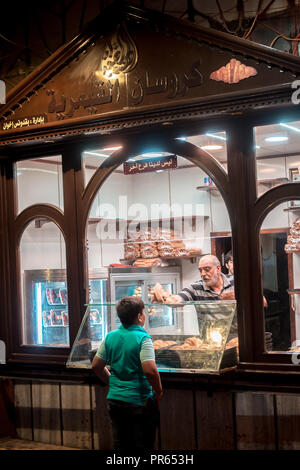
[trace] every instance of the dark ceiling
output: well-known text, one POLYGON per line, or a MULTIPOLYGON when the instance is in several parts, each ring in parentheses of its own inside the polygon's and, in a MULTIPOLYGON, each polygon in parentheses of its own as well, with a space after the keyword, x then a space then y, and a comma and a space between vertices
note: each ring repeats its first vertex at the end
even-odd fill
MULTIPOLYGON (((7 91, 14 86, 62 45, 80 33, 86 24, 101 12, 113 0, 38 0, 28 0, 23 3, 6 2, 5 13, 0 15, 0 79, 5 80, 7 91)), ((288 53, 299 55, 300 26, 300 18, 299 1, 295 0, 147 0, 131 0, 131 4, 151 9, 207 27, 218 29, 263 44, 279 49, 288 53)))

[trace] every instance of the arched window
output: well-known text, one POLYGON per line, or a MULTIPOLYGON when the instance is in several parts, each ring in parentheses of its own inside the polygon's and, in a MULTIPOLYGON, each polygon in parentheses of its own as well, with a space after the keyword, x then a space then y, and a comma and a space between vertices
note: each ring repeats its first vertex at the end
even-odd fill
MULTIPOLYGON (((231 248, 231 229, 229 215, 224 201, 212 178, 192 160, 166 151, 150 151, 132 156, 114 170, 94 194, 94 199, 89 211, 86 229, 90 291, 90 303, 115 302, 124 296, 137 295, 142 297, 145 303, 151 302, 151 290, 158 281, 165 290, 175 294, 185 287, 200 280, 198 265, 201 256, 212 253, 218 255, 224 276, 228 274, 228 269, 225 265, 225 255, 231 248), (100 268, 101 283, 97 281, 97 272, 100 268)), ((159 317, 154 308, 149 309, 149 328, 162 327, 175 328, 176 319, 173 317, 166 320, 159 317)), ((116 319, 107 319, 108 329, 115 327, 117 323, 116 319)), ((193 332, 192 320, 185 319, 187 331, 193 332)), ((219 170, 225 174, 220 161, 219 170)))
POLYGON ((265 337, 266 341, 265 348, 267 352, 274 351, 291 351, 300 344, 300 325, 298 319, 299 315, 300 273, 300 201, 289 201, 278 205, 268 213, 262 224, 260 232, 261 260, 262 266, 265 319, 265 337))
POLYGON ((65 241, 63 236, 57 225, 49 219, 38 217, 29 223, 22 235, 20 242, 20 267, 21 271, 23 344, 28 345, 63 347, 69 347, 69 331, 68 298, 66 275, 66 264, 65 241))

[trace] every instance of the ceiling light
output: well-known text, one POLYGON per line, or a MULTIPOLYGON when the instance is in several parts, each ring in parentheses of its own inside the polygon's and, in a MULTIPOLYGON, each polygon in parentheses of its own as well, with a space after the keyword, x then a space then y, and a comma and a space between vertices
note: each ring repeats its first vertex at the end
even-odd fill
POLYGON ((97 156, 106 158, 110 156, 108 155, 96 152, 84 152, 85 154, 97 156))
POLYGON ((292 130, 298 132, 300 132, 300 129, 296 127, 288 125, 284 123, 280 123, 280 125, 284 127, 292 130))
POLYGON ((204 150, 219 150, 223 148, 221 145, 207 145, 199 147, 204 150))
POLYGON ((178 140, 186 141, 186 137, 180 137, 178 138, 175 139, 178 140))
POLYGON ((273 136, 265 138, 265 141, 268 142, 280 142, 287 141, 288 139, 288 137, 284 136, 273 136))
POLYGON ((100 149, 103 151, 108 151, 113 150, 111 151, 117 150, 122 148, 122 146, 116 146, 114 147, 108 147, 100 149))
POLYGON ((226 138, 222 136, 216 135, 218 134, 207 133, 204 135, 211 137, 222 140, 226 141, 226 138))

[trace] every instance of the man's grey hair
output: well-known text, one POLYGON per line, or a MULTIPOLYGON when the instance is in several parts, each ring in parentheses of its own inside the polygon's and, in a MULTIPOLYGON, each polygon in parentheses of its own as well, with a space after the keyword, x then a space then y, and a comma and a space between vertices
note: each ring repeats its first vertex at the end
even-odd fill
POLYGON ((200 262, 201 261, 206 258, 216 266, 217 266, 221 265, 219 260, 215 255, 209 254, 207 255, 205 255, 200 258, 200 262))

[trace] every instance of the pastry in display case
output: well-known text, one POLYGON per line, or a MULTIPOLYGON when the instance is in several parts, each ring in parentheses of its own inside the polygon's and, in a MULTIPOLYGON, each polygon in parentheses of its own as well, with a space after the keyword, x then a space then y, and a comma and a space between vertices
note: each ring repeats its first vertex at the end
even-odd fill
MULTIPOLYGON (((187 302, 179 304, 145 304, 146 322, 144 328, 152 337, 158 369, 162 372, 187 372, 220 373, 221 370, 235 366, 237 362, 237 352, 238 344, 237 337, 233 337, 230 333, 236 309, 236 301, 206 301, 204 302, 187 302), (153 324, 150 320, 155 313, 159 317, 166 320, 153 324), (157 308, 157 312, 152 311, 157 308)), ((103 339, 91 333, 91 315, 94 308, 101 310, 103 316, 109 324, 109 317, 116 317, 116 303, 95 305, 88 305, 66 366, 72 368, 91 368, 93 358, 103 339)))

